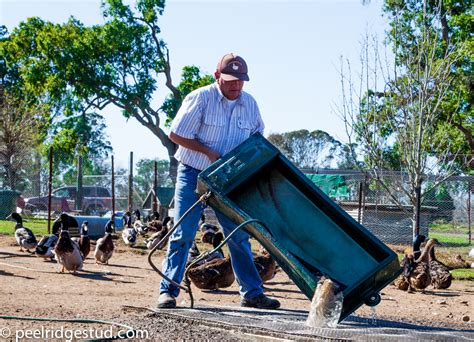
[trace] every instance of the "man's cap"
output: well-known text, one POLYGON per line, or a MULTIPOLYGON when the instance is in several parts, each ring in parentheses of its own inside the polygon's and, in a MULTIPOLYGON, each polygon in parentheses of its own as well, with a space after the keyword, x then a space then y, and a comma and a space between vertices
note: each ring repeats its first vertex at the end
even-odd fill
POLYGON ((232 53, 229 53, 222 57, 220 61, 217 66, 217 71, 221 74, 220 76, 223 80, 228 81, 238 80, 249 81, 247 64, 243 58, 232 53))

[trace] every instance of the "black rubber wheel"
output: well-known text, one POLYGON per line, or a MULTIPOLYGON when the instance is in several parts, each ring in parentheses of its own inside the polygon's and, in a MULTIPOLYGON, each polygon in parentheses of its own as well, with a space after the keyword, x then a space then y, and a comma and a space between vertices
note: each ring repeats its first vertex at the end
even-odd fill
POLYGON ((366 297, 365 304, 369 306, 374 306, 378 305, 381 301, 381 297, 380 294, 376 293, 374 293, 367 298, 366 297))

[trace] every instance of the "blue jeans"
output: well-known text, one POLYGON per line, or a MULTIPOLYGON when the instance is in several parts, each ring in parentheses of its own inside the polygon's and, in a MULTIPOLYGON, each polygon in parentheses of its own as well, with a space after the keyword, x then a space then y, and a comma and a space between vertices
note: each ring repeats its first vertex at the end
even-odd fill
MULTIPOLYGON (((168 248, 166 257, 163 262, 163 273, 168 277, 177 283, 180 284, 184 276, 185 268, 190 247, 195 238, 203 208, 202 206, 198 206, 192 211, 191 211, 171 235, 168 242, 168 248)), ((240 286, 239 291, 242 298, 249 299, 263 293, 262 285, 262 281, 254 265, 248 233, 240 228, 228 241, 228 246, 230 253, 233 268, 237 281, 240 286)), ((179 163, 175 193, 175 213, 174 222, 178 222, 180 218, 199 198, 195 192, 197 183, 197 177, 200 171, 179 163)), ((216 211, 217 218, 226 236, 237 226, 225 216, 216 211)), ((160 284, 160 294, 166 292, 177 298, 180 289, 163 278, 160 284)))

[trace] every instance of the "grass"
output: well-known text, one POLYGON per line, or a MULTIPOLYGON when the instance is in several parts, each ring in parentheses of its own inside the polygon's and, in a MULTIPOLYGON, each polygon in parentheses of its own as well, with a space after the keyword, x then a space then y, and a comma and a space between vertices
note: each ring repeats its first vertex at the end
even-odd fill
POLYGON ((429 229, 431 231, 435 231, 441 233, 443 232, 456 233, 466 234, 467 236, 469 230, 467 225, 454 223, 436 222, 438 223, 434 223, 430 224, 429 229))
MULTIPOLYGON (((24 226, 32 230, 35 235, 44 235, 48 234, 47 229, 47 220, 31 218, 32 219, 24 219, 24 226)), ((15 222, 6 220, 0 220, 0 234, 5 235, 9 235, 14 236, 14 230, 15 222)))
POLYGON ((456 269, 450 271, 454 278, 454 279, 459 280, 467 280, 474 281, 474 269, 456 269))
MULTIPOLYGON (((457 235, 438 233, 430 232, 429 234, 429 238, 434 238, 436 239, 442 244, 450 246, 469 246, 469 241, 467 233, 465 236, 461 235, 457 235)), ((471 243, 472 245, 472 240, 471 243)))

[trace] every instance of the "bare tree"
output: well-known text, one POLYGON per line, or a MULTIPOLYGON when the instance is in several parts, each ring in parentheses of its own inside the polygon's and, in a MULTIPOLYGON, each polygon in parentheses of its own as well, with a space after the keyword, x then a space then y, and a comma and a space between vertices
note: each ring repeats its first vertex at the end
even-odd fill
MULTIPOLYGON (((362 72, 353 78, 350 62, 341 60, 341 71, 342 102, 337 111, 344 120, 351 147, 354 138, 360 151, 353 155, 363 155, 365 159, 365 171, 369 172, 387 192, 393 202, 404 208, 402 198, 406 198, 412 207, 413 235, 419 234, 419 222, 420 206, 423 196, 455 172, 451 147, 446 142, 448 135, 446 131, 439 129, 440 105, 446 95, 452 80, 450 71, 453 65, 460 56, 451 49, 445 52, 444 58, 437 57, 437 37, 428 29, 419 35, 419 40, 414 49, 401 56, 397 55, 391 60, 385 53, 382 57, 380 46, 376 38, 366 36, 362 46, 360 60, 362 72), (436 182, 424 182, 427 176, 436 176, 436 182), (403 177, 385 177, 395 172, 403 177)), ((444 116, 444 120, 448 126, 453 118, 444 116)))

